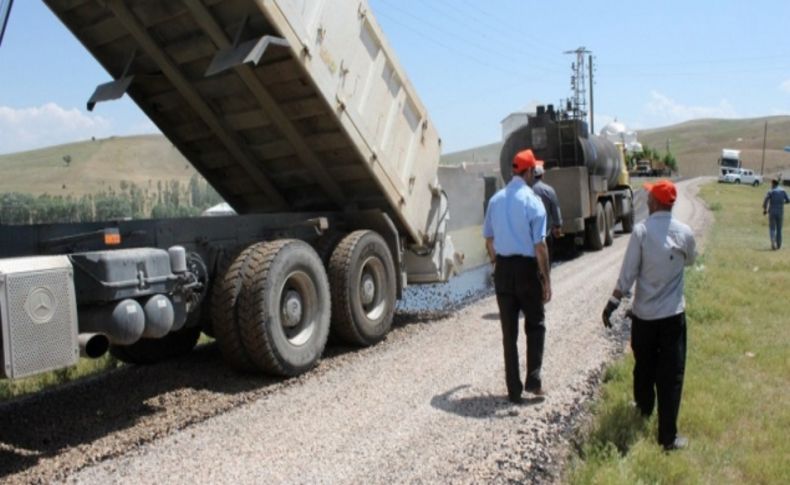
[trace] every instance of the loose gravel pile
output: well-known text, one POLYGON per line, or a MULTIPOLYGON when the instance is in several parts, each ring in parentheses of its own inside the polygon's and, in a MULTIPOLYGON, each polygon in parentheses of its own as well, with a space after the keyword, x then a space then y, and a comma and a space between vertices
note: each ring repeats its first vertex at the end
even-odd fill
MULTIPOLYGON (((568 441, 596 390, 604 365, 623 349, 624 330, 605 332, 599 321, 600 310, 615 282, 628 237, 620 235, 606 251, 587 254, 555 268, 552 275, 554 298, 547 308, 547 337, 543 379, 549 394, 546 399, 513 406, 506 398, 501 341, 496 304, 489 291, 481 299, 458 308, 449 303, 425 312, 414 310, 397 314, 395 328, 384 342, 367 350, 331 347, 317 368, 297 379, 281 380, 236 374, 222 364, 218 351, 211 344, 178 361, 149 367, 127 367, 103 376, 0 406, 0 477, 6 483, 262 483, 285 482, 316 483, 469 482, 553 482, 559 476, 568 441)), ((684 183, 677 214, 701 232, 710 220, 709 212, 687 200, 697 183, 684 183)))

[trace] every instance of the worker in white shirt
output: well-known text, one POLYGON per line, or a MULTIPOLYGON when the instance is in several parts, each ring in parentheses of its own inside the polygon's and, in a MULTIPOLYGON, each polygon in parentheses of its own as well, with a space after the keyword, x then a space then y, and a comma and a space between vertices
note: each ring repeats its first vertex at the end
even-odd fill
POLYGON ((695 240, 689 227, 672 217, 671 211, 677 196, 675 185, 670 180, 662 180, 654 184, 647 184, 649 216, 646 221, 635 226, 628 245, 617 284, 603 313, 603 322, 607 327, 611 327, 611 316, 618 306, 622 297, 630 294, 632 286, 636 284, 632 308, 631 344, 635 361, 633 376, 633 391, 636 405, 644 417, 651 416, 657 397, 658 409, 658 442, 667 450, 685 448, 687 439, 677 434, 677 421, 683 384, 686 354, 686 328, 684 290, 684 267, 693 264, 696 256, 695 240))

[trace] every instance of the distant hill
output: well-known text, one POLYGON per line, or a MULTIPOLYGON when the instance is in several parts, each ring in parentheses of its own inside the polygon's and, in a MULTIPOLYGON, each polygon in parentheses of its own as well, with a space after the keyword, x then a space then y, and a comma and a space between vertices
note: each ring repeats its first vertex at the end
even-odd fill
MULTIPOLYGON (((157 181, 176 180, 186 185, 196 171, 169 141, 161 135, 145 135, 91 140, 5 155, 0 155, 0 193, 11 192, 76 196, 119 188, 122 181, 131 182, 144 189, 155 185, 157 181)), ((715 165, 722 148, 741 149, 746 167, 760 170, 764 122, 769 121, 765 167, 766 176, 782 171, 790 175, 790 153, 782 151, 784 146, 790 145, 790 115, 776 117, 733 120, 703 119, 639 132, 639 141, 663 152, 668 139, 672 151, 678 159, 681 175, 691 176, 715 174, 715 165)), ((480 163, 489 162, 498 165, 501 143, 498 142, 442 155, 442 164, 452 165, 464 162, 480 163)))
MULTIPOLYGON (((686 176, 715 175, 717 161, 723 148, 741 149, 745 167, 759 170, 761 165, 764 123, 768 120, 768 130, 765 160, 765 175, 773 175, 780 171, 790 174, 790 153, 782 151, 784 147, 790 144, 790 116, 778 116, 774 117, 732 120, 712 119, 695 120, 675 125, 637 132, 639 141, 648 146, 664 151, 668 140, 672 152, 678 160, 681 174, 686 176)), ((490 144, 442 155, 442 164, 458 164, 462 162, 482 162, 487 161, 499 163, 499 153, 501 149, 501 141, 490 144)))
POLYGON ((121 181, 131 182, 143 188, 158 181, 176 180, 186 184, 196 171, 167 139, 160 135, 143 135, 145 136, 115 137, 85 141, 10 154, 0 155, 0 192, 18 192, 35 194, 66 195, 79 196, 112 188, 118 190, 121 181))
POLYGON ((761 167, 764 126, 768 122, 765 159, 765 175, 773 175, 779 171, 790 172, 790 153, 782 151, 784 146, 790 145, 790 116, 777 116, 775 117, 731 120, 711 119, 700 119, 662 128, 640 131, 638 135, 639 141, 663 152, 669 139, 671 150, 678 160, 681 173, 690 176, 715 174, 717 161, 723 148, 739 149, 745 166, 759 171, 761 167))

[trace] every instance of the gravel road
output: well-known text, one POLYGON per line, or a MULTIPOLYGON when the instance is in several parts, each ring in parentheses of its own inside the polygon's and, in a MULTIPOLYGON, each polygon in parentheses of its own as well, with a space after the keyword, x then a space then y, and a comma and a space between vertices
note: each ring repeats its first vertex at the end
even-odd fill
MULTIPOLYGON (((383 343, 364 350, 332 347, 317 368, 306 375, 285 381, 234 374, 222 365, 215 346, 203 347, 184 360, 145 368, 128 367, 94 379, 0 406, 0 480, 10 483, 235 483, 551 482, 557 479, 569 438, 597 387, 603 366, 622 351, 626 328, 605 332, 597 316, 614 284, 628 237, 618 234, 611 249, 584 255, 556 267, 552 274, 554 296, 547 308, 547 335, 544 371, 547 399, 514 406, 507 401, 497 308, 491 293, 461 308, 442 312, 397 314, 395 328, 383 343)), ((695 197, 700 179, 680 182, 680 197, 674 212, 702 237, 712 216, 695 197)))

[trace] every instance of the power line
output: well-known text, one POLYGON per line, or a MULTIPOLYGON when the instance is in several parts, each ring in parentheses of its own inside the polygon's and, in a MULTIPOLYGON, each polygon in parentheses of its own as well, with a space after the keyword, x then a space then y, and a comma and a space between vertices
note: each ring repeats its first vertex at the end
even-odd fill
POLYGON ((2 41, 5 33, 10 15, 11 8, 14 0, 3 0, 0 4, 0 45, 2 45, 2 41))
POLYGON ((777 66, 745 70, 746 69, 718 70, 691 71, 681 72, 639 72, 635 72, 624 69, 619 69, 614 73, 605 70, 599 77, 614 79, 625 78, 641 78, 645 77, 656 78, 681 77, 687 77, 704 76, 709 77, 713 75, 737 75, 753 77, 757 74, 770 71, 786 71, 790 70, 790 66, 777 66))
MULTIPOLYGON (((505 60, 509 64, 513 64, 514 57, 509 56, 505 56, 502 51, 497 50, 489 46, 482 45, 473 41, 471 36, 467 37, 447 29, 433 22, 429 21, 384 0, 379 0, 381 4, 431 29, 431 32, 438 32, 442 34, 459 40, 460 42, 483 52, 489 56, 505 60)), ((388 15, 389 12, 381 11, 376 15, 382 15, 393 20, 393 15, 388 15)), ((408 27, 413 31, 417 30, 412 24, 408 27)), ((425 36, 429 36, 426 32, 421 32, 425 36)))
POLYGON ((460 56, 489 68, 497 69, 509 75, 513 75, 517 73, 488 62, 475 56, 471 55, 467 52, 457 50, 456 48, 421 31, 383 12, 378 12, 376 16, 386 18, 390 21, 402 27, 407 29, 433 43, 460 56))
POLYGON ((735 58, 725 59, 712 59, 660 62, 635 64, 631 63, 609 63, 601 64, 602 67, 617 68, 659 67, 660 66, 682 66, 689 65, 712 64, 732 64, 738 62, 750 62, 774 60, 780 59, 785 60, 789 58, 790 54, 780 55, 754 57, 735 58))
POLYGON ((492 20, 493 24, 489 23, 489 25, 498 31, 510 32, 510 29, 502 29, 503 24, 516 28, 518 28, 519 36, 519 40, 523 41, 525 40, 537 46, 544 47, 547 51, 560 52, 560 48, 543 43, 543 39, 532 36, 529 32, 525 32, 522 26, 512 23, 513 17, 504 18, 498 17, 492 14, 489 10, 483 9, 475 2, 468 0, 459 0, 478 12, 482 16, 492 20))
MULTIPOLYGON (((444 6, 447 10, 438 9, 438 4, 433 2, 426 2, 423 5, 432 9, 442 15, 446 15, 448 11, 456 16, 462 18, 460 22, 478 33, 483 37, 507 46, 512 51, 518 51, 529 57, 539 57, 552 64, 558 65, 562 65, 556 56, 550 56, 538 52, 525 50, 522 46, 526 40, 521 36, 517 41, 515 38, 495 37, 491 35, 491 32, 507 35, 510 31, 507 29, 502 29, 501 25, 486 29, 479 29, 476 25, 484 25, 477 16, 474 23, 468 21, 468 16, 458 9, 455 3, 450 3, 446 0, 439 0, 439 3, 444 6)), ((544 68, 546 71, 558 72, 556 69, 544 68)), ((553 50, 537 45, 545 50, 553 50)))

